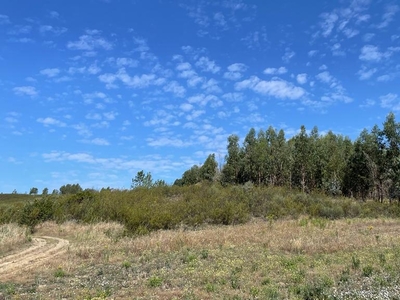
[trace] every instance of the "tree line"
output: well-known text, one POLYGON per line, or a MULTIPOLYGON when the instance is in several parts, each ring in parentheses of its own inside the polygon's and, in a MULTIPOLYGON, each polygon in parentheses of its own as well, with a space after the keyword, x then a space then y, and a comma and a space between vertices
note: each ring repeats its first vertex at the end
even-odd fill
POLYGON ((342 195, 364 200, 370 197, 381 202, 385 199, 400 199, 400 123, 396 122, 394 113, 389 113, 381 129, 377 124, 369 131, 365 128, 354 142, 349 138, 331 131, 325 134, 319 134, 317 126, 307 133, 305 126, 301 126, 299 133, 289 139, 285 138, 284 129, 277 131, 271 126, 265 131, 261 130, 257 132, 254 128, 250 129, 241 145, 238 135, 230 135, 227 140, 227 154, 223 165, 219 166, 215 159, 215 154, 210 154, 202 166, 195 165, 183 173, 182 178, 176 180, 174 185, 192 185, 202 181, 217 181, 224 185, 242 185, 248 183, 260 186, 278 186, 299 189, 303 192, 319 191, 334 196, 342 195))

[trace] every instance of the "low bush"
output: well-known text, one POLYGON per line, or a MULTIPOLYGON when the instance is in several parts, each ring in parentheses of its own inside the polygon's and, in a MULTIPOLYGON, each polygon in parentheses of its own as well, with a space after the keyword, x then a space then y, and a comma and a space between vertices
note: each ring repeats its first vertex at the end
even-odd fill
POLYGON ((334 219, 358 217, 400 217, 400 206, 396 204, 372 202, 359 202, 352 199, 341 197, 331 198, 322 194, 307 194, 285 188, 257 187, 251 185, 223 187, 217 184, 203 183, 191 186, 168 186, 154 187, 149 189, 139 188, 127 191, 104 189, 100 191, 86 190, 73 195, 59 195, 38 197, 34 201, 5 206, 0 206, 0 223, 16 222, 29 227, 32 231, 36 225, 47 220, 53 220, 60 223, 69 220, 87 223, 93 223, 101 221, 115 221, 124 224, 128 234, 145 234, 152 231, 162 229, 173 229, 183 225, 187 227, 197 227, 206 224, 220 224, 227 225, 245 223, 252 217, 261 217, 271 219, 309 217, 313 218, 334 219))

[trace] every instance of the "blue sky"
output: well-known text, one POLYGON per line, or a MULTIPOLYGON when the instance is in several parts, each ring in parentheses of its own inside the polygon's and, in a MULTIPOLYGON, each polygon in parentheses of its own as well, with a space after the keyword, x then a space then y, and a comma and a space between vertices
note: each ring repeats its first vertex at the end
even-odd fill
POLYGON ((202 164, 209 153, 215 153, 218 161, 223 162, 226 151, 226 138, 234 133, 243 138, 252 126, 257 130, 271 126, 284 130, 288 139, 304 124, 308 130, 317 125, 321 134, 330 130, 355 139, 362 129, 382 124, 389 111, 400 111, 400 5, 398 1, 385 0, 301 1, 296 0, 266 1, 225 0, 219 1, 185 1, 165 0, 131 1, 114 0, 60 1, 2 0, 0 7, 0 192, 27 192, 31 187, 55 189, 66 183, 80 183, 83 188, 129 188, 132 177, 140 170, 151 172, 154 178, 172 182, 194 164, 202 164))

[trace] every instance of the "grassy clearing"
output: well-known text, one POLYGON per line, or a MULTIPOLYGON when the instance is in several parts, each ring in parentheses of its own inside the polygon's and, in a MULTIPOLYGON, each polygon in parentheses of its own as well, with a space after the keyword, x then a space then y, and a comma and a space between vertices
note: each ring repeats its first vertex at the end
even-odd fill
POLYGON ((392 219, 351 219, 334 221, 301 217, 296 220, 262 220, 254 219, 249 223, 233 226, 205 226, 197 230, 178 229, 173 231, 159 231, 135 238, 124 236, 124 227, 117 223, 101 223, 90 225, 82 225, 71 222, 58 225, 49 221, 37 227, 37 235, 51 235, 69 239, 71 243, 68 252, 45 264, 41 269, 22 273, 16 281, 0 284, 0 293, 11 299, 225 299, 395 299, 400 291, 398 270, 400 266, 400 221, 392 219))
POLYGON ((22 204, 33 199, 39 196, 24 194, 0 194, 0 206, 6 206, 12 204, 22 203, 22 204))

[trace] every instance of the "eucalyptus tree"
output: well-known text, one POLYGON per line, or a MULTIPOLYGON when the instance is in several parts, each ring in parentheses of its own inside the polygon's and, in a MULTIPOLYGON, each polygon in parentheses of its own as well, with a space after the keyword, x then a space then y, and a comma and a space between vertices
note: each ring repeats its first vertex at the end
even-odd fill
POLYGON ((310 179, 310 175, 312 171, 311 164, 311 153, 310 139, 303 124, 300 129, 300 133, 293 137, 291 140, 293 147, 293 153, 292 178, 293 185, 302 188, 300 189, 304 192, 309 189, 310 179))
POLYGON ((222 175, 221 182, 229 184, 235 184, 239 183, 240 174, 242 170, 242 152, 239 145, 239 137, 236 135, 230 135, 228 138, 227 152, 228 152, 225 158, 225 164, 222 170, 222 175))
POLYGON ((204 163, 200 168, 199 173, 199 177, 201 180, 212 181, 213 181, 217 173, 218 169, 218 164, 215 158, 215 154, 210 154, 207 158, 204 163))

